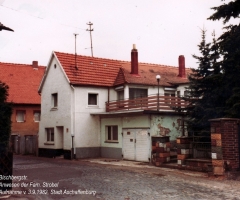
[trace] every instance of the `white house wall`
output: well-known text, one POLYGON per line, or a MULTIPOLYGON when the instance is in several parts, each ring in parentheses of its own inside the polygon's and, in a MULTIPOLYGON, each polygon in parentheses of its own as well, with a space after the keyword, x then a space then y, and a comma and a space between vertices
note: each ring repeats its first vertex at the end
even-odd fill
MULTIPOLYGON (((113 101, 117 100, 117 91, 116 93, 115 89, 111 88, 109 90, 109 101, 113 101)), ((106 99, 106 101, 107 101, 107 100, 106 99)))
POLYGON ((148 115, 143 115, 139 116, 135 116, 123 117, 123 128, 149 128, 150 126, 150 121, 148 115))
POLYGON ((120 117, 116 118, 105 118, 101 119, 101 156, 103 157, 107 157, 120 159, 122 156, 122 118, 120 117), (117 125, 118 127, 118 142, 116 143, 107 142, 106 133, 106 126, 114 126, 117 125))
POLYGON ((100 120, 99 116, 92 116, 91 113, 105 112, 105 102, 107 101, 108 93, 108 88, 92 87, 75 87, 75 110, 74 119, 75 123, 74 128, 74 145, 77 159, 78 158, 91 157, 95 157, 100 156, 100 120), (88 95, 89 93, 93 94, 97 94, 97 105, 88 105, 88 95))
MULTIPOLYGON (((157 95, 158 91, 158 87, 156 86, 149 86, 148 91, 148 95, 157 95)), ((164 94, 164 89, 161 87, 159 87, 159 94, 162 95, 164 94)))
POLYGON ((71 111, 72 91, 70 86, 62 70, 57 61, 53 59, 48 70, 47 78, 45 80, 41 93, 41 118, 39 130, 39 149, 60 149, 71 150, 71 111), (54 128, 54 142, 47 142, 46 128, 54 128), (52 100, 52 94, 58 93, 58 105, 56 109, 53 109, 52 100), (61 128, 63 133, 60 133, 61 128), (61 136, 57 134, 62 134, 61 136), (56 65, 56 68, 53 66, 56 65), (56 129, 59 127, 60 129, 56 129))

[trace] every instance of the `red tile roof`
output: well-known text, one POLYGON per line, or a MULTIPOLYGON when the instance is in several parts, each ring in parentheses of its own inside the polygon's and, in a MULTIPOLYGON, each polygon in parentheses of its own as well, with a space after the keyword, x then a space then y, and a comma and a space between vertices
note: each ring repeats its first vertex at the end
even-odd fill
POLYGON ((0 81, 6 83, 9 87, 9 95, 7 101, 9 102, 13 102, 19 104, 39 104, 41 103, 41 99, 39 94, 38 93, 38 88, 42 79, 45 69, 45 67, 39 65, 37 69, 33 69, 32 65, 18 64, 8 63, 4 63, 0 62, 0 81))
MULTIPOLYGON (((77 70, 75 67, 75 55, 66 53, 54 52, 62 66, 71 84, 80 85, 106 86, 113 86, 122 84, 126 83, 148 85, 157 85, 156 77, 157 73, 161 75, 160 85, 167 86, 174 84, 188 83, 188 79, 184 78, 178 77, 178 67, 169 66, 143 63, 139 63, 139 75, 134 75, 130 74, 131 70, 131 62, 92 57, 77 55, 77 70)), ((186 69, 186 74, 190 73, 190 69, 186 69)))
POLYGON ((73 54, 69 54, 65 53, 55 52, 55 53, 65 72, 70 81, 71 84, 84 85, 108 86, 112 86, 118 73, 120 66, 121 68, 121 64, 119 61, 115 60, 106 59, 93 57, 83 56, 78 55, 77 58, 77 65, 78 69, 75 68, 75 55, 73 54))
MULTIPOLYGON (((131 63, 129 62, 124 62, 126 63, 122 63, 122 67, 124 74, 126 84, 127 83, 135 84, 150 85, 157 85, 156 76, 156 75, 160 75, 161 77, 160 81, 160 85, 165 86, 171 86, 171 85, 187 83, 189 82, 187 78, 178 77, 179 72, 178 67, 169 66, 153 64, 145 63, 139 63, 138 68, 138 75, 134 75, 130 73, 131 71, 131 63)), ((186 69, 186 73, 189 74, 191 70, 190 69, 186 69)), ((117 81, 116 79, 115 85, 117 85, 117 81)))

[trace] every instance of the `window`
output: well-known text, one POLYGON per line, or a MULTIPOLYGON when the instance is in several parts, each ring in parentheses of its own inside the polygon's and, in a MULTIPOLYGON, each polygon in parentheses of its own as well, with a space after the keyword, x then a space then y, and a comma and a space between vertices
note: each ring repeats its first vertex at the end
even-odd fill
POLYGON ((132 88, 130 88, 129 91, 129 98, 132 99, 144 97, 147 97, 148 95, 148 90, 146 89, 132 88))
POLYGON ((47 142, 54 142, 54 128, 46 128, 47 140, 47 142))
POLYGON ((124 98, 124 90, 119 90, 121 91, 117 91, 117 99, 119 100, 123 100, 124 98))
POLYGON ((97 100, 98 94, 93 94, 89 93, 88 96, 88 105, 97 105, 97 100))
POLYGON ((118 126, 106 126, 106 140, 112 142, 110 141, 114 142, 117 142, 118 140, 118 126))
POLYGON ((17 111, 16 112, 16 121, 19 122, 25 122, 25 118, 26 112, 24 111, 19 110, 17 111))
POLYGON ((39 122, 40 120, 40 111, 34 111, 33 116, 34 123, 35 122, 39 122))
POLYGON ((58 105, 58 95, 59 94, 55 93, 53 94, 52 95, 52 107, 56 108, 58 105))

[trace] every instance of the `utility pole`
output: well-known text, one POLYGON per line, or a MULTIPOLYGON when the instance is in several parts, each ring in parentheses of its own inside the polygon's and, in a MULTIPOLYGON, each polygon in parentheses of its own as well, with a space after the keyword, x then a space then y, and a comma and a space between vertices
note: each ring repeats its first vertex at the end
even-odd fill
POLYGON ((93 58, 93 52, 92 41, 92 37, 91 32, 95 29, 91 29, 91 26, 94 24, 90 22, 86 25, 89 25, 90 29, 87 29, 85 30, 90 32, 91 48, 91 52, 93 58))
POLYGON ((77 64, 77 57, 76 44, 76 39, 78 34, 74 33, 75 39, 75 68, 78 69, 77 64))

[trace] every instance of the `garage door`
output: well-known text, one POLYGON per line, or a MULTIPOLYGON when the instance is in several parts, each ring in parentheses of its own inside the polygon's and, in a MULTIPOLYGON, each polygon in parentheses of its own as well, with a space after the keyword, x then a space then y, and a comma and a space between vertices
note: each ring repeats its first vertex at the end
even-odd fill
POLYGON ((148 134, 148 129, 126 129, 124 130, 123 131, 123 159, 130 160, 140 161, 144 162, 148 162, 150 157, 150 137, 148 134))

